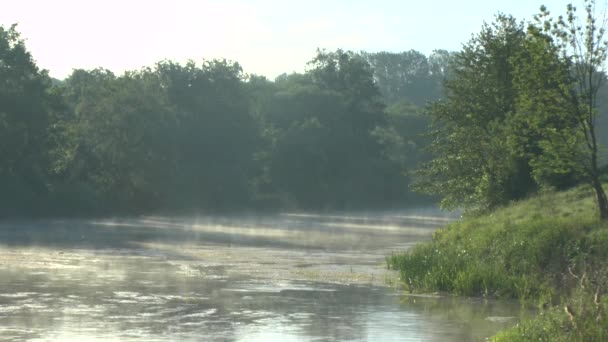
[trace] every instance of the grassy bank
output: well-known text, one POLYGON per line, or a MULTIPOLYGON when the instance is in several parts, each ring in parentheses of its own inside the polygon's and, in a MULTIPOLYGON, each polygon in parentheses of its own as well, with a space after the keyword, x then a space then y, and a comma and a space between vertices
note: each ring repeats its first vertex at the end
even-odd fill
POLYGON ((608 338, 608 324, 606 320, 608 304, 602 295, 602 291, 608 291, 608 224, 600 223, 597 217, 593 194, 587 187, 579 187, 568 191, 545 193, 482 216, 467 218, 449 225, 435 233, 431 241, 418 245, 406 253, 387 256, 388 267, 398 270, 405 288, 412 292, 442 292, 468 296, 481 296, 503 298, 516 298, 527 304, 538 304, 543 310, 541 315, 497 336, 497 341, 526 340, 556 340, 564 335, 567 341, 576 340, 592 341, 608 338), (566 305, 574 312, 573 317, 564 311, 566 305), (594 299, 597 291, 599 298, 594 299))

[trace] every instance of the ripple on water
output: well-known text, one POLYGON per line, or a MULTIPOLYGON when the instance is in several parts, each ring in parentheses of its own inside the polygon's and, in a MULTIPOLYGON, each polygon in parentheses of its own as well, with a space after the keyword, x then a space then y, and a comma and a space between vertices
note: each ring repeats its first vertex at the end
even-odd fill
POLYGON ((67 307, 63 309, 64 314, 82 315, 84 314, 88 315, 91 314, 100 313, 105 311, 105 307, 97 305, 95 306, 91 306, 83 304, 80 304, 72 307, 67 307))
POLYGON ((138 292, 122 291, 116 291, 114 292, 113 292, 115 296, 120 297, 135 297, 139 296, 139 294, 138 292))
POLYGON ((39 304, 33 303, 35 304, 28 303, 24 303, 26 304, 22 304, 22 307, 29 309, 34 309, 38 311, 38 312, 42 312, 47 311, 44 309, 49 309, 47 308, 49 307, 43 304, 39 304))
POLYGON ((336 288, 329 288, 321 285, 317 286, 313 286, 310 284, 279 283, 258 283, 247 282, 239 284, 235 287, 222 289, 222 291, 232 292, 255 293, 280 293, 290 291, 315 292, 335 292, 336 288))
POLYGON ((185 307, 181 306, 179 307, 167 309, 161 308, 157 311, 158 316, 163 316, 178 317, 181 312, 189 309, 189 307, 185 307))
POLYGON ((140 303, 136 300, 130 299, 116 299, 112 298, 110 299, 106 299, 106 302, 117 304, 136 304, 140 303))
POLYGON ((141 318, 135 315, 109 315, 105 317, 110 320, 125 321, 139 321, 140 319, 141 318))
POLYGON ((0 313, 12 313, 20 310, 21 308, 21 306, 11 305, 4 305, 0 306, 0 313))
POLYGON ((298 319, 309 319, 309 318, 314 316, 314 314, 310 313, 302 312, 298 312, 300 313, 294 313, 288 314, 288 317, 298 319))
POLYGON ((212 309, 205 310, 200 312, 192 313, 181 316, 181 318, 185 319, 194 318, 204 318, 214 314, 218 311, 217 310, 216 308, 210 308, 212 309))
POLYGON ((3 333, 7 332, 18 333, 32 333, 33 331, 34 330, 24 328, 6 327, 4 327, 0 326, 0 332, 3 333))
POLYGON ((14 293, 8 293, 0 294, 0 297, 11 298, 26 298, 33 295, 37 295, 39 293, 35 292, 18 292, 14 293))

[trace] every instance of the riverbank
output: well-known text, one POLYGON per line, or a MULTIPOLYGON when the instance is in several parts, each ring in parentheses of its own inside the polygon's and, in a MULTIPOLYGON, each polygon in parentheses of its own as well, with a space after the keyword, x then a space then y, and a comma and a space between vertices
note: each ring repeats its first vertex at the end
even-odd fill
POLYGON ((485 215, 467 218, 450 224, 436 232, 431 241, 417 245, 406 253, 392 255, 387 257, 388 266, 399 271, 401 281, 407 291, 421 293, 435 292, 455 294, 465 296, 516 299, 527 305, 538 305, 542 310, 538 316, 496 336, 495 341, 527 341, 531 340, 572 341, 599 341, 608 337, 608 295, 602 295, 608 288, 608 224, 599 222, 592 191, 586 187, 578 187, 564 192, 547 192, 485 215))

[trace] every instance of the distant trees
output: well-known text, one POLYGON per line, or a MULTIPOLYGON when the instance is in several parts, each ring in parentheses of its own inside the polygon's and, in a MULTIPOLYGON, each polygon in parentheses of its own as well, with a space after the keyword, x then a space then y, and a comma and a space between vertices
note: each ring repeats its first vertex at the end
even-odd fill
POLYGON ((373 134, 376 130, 389 124, 384 104, 369 65, 360 55, 339 50, 334 52, 319 51, 310 64, 310 70, 304 75, 288 75, 276 80, 277 91, 271 96, 262 112, 267 129, 274 142, 270 156, 269 172, 274 189, 299 206, 307 208, 346 208, 387 205, 404 199, 403 194, 407 192, 407 184, 401 174, 401 166, 393 162, 382 153, 386 143, 373 134))
MULTIPOLYGON (((396 206, 420 197, 408 191, 408 170, 426 155, 421 152, 426 140, 422 136, 428 122, 414 103, 425 103, 424 95, 434 81, 421 81, 436 76, 430 59, 416 55, 427 62, 415 78, 383 79, 368 62, 372 55, 341 51, 318 51, 305 73, 279 76, 274 82, 259 76, 245 74, 238 63, 220 60, 181 64, 165 60, 154 66, 117 75, 105 69, 75 70, 66 80, 53 80, 38 69, 15 28, 0 29, 0 215, 81 215, 159 211, 228 210, 263 207, 267 208, 346 209, 396 206), (388 102, 381 89, 398 89, 388 102)), ((399 61, 401 67, 417 70, 417 58, 399 61)), ((435 66, 443 72, 446 66, 435 66)))
POLYGON ((172 206, 191 209, 198 208, 217 209, 244 206, 250 199, 251 188, 250 180, 254 172, 254 154, 259 143, 258 129, 257 124, 250 112, 250 102, 245 85, 245 76, 239 64, 223 60, 212 60, 198 66, 192 61, 183 66, 172 62, 159 63, 156 70, 162 87, 166 90, 169 102, 174 111, 175 129, 171 132, 165 132, 160 136, 171 137, 174 148, 172 178, 168 199, 172 206))
POLYGON ((373 70, 374 77, 385 102, 389 105, 401 102, 409 102, 421 107, 433 101, 443 98, 443 81, 450 76, 449 66, 454 54, 445 50, 436 50, 428 57, 417 51, 411 50, 399 53, 387 52, 370 53, 362 52, 362 56, 370 65, 373 70))

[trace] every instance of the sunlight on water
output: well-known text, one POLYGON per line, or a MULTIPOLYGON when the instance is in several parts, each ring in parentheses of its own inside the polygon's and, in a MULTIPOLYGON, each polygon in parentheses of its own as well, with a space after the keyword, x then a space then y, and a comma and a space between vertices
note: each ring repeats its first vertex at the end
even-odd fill
POLYGON ((427 238, 443 218, 431 222, 420 216, 329 216, 306 214, 286 214, 278 217, 238 218, 177 218, 149 217, 131 220, 61 221, 39 222, 2 230, 0 253, 0 341, 176 341, 220 340, 225 341, 320 341, 339 340, 362 341, 459 341, 481 338, 517 321, 519 310, 517 304, 460 300, 429 296, 399 298, 398 291, 386 287, 386 280, 395 280, 395 274, 386 270, 383 264, 385 254, 427 238))

